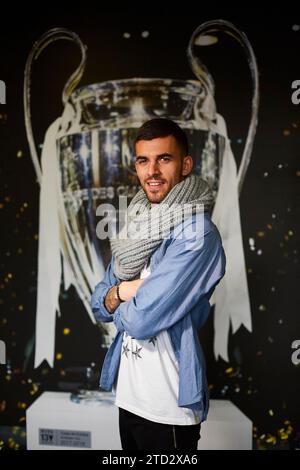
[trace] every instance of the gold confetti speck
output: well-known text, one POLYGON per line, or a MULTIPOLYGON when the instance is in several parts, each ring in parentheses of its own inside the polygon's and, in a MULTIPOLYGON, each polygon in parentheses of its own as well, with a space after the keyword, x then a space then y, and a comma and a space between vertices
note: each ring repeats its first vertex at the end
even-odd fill
POLYGON ((26 409, 27 405, 25 402, 18 402, 17 408, 18 407, 20 409, 26 409))
POLYGON ((38 392, 39 388, 37 385, 38 384, 33 383, 32 386, 32 390, 30 390, 30 395, 32 395, 32 396, 36 394, 38 392))
POLYGON ((65 335, 69 335, 71 331, 70 328, 64 328, 63 331, 64 336, 65 335))
POLYGON ((277 441, 275 436, 269 436, 266 440, 266 442, 272 444, 276 444, 276 440, 277 441))
POLYGON ((59 360, 63 359, 62 358, 62 353, 57 353, 56 355, 56 359, 59 360))
POLYGON ((1 412, 5 411, 6 407, 6 402, 7 401, 3 400, 0 402, 0 412, 1 412))

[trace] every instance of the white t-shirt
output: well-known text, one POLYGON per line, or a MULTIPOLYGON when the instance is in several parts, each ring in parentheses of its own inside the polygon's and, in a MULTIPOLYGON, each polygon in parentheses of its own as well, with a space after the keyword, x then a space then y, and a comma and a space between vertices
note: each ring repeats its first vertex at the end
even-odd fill
MULTIPOLYGON (((198 424, 201 420, 201 413, 182 407, 178 407, 179 369, 168 333, 166 330, 147 340, 137 340, 124 332, 119 370, 113 389, 116 394, 115 405, 151 421, 168 424, 183 425, 198 424)), ((141 273, 140 278, 145 278, 150 274, 150 270, 145 266, 141 273)))

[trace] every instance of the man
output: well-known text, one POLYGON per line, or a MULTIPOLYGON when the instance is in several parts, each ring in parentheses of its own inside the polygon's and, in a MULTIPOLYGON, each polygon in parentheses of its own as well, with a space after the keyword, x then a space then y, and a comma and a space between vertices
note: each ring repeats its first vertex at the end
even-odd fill
POLYGON ((92 309, 97 321, 104 322, 114 321, 118 332, 106 355, 101 372, 100 385, 104 390, 114 390, 116 394, 115 404, 119 407, 119 430, 123 450, 168 450, 175 449, 196 450, 200 434, 201 422, 206 419, 208 411, 208 390, 205 369, 205 362, 196 330, 205 323, 210 310, 209 300, 215 287, 225 273, 225 256, 219 232, 209 216, 213 201, 212 193, 207 183, 198 176, 192 174, 193 160, 188 153, 188 142, 185 134, 175 122, 161 117, 145 122, 138 131, 135 141, 135 168, 142 188, 132 200, 127 210, 129 222, 111 241, 112 257, 104 278, 96 287, 92 297, 92 309))

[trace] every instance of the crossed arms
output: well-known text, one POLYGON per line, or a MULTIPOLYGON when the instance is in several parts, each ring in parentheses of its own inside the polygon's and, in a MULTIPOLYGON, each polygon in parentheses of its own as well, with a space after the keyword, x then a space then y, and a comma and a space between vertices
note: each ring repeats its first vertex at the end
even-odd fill
MULTIPOLYGON (((119 291, 121 299, 125 301, 130 301, 136 294, 137 290, 140 286, 143 283, 144 279, 137 279, 139 280, 128 281, 124 281, 119 284, 119 291)), ((114 311, 121 303, 116 294, 116 286, 112 286, 109 290, 104 299, 104 305, 111 315, 114 311)))
POLYGON ((114 298, 115 285, 119 283, 113 272, 113 258, 107 269, 104 278, 96 287, 92 297, 92 310, 96 320, 102 322, 114 321, 117 331, 125 331, 137 339, 148 339, 171 327, 197 306, 199 306, 199 315, 204 314, 209 306, 209 299, 215 287, 224 275, 226 260, 220 236, 217 230, 211 229, 205 234, 199 249, 194 249, 199 240, 194 241, 182 239, 174 239, 167 249, 164 256, 155 269, 148 277, 142 280, 122 282, 119 295, 127 301, 121 303, 114 298))

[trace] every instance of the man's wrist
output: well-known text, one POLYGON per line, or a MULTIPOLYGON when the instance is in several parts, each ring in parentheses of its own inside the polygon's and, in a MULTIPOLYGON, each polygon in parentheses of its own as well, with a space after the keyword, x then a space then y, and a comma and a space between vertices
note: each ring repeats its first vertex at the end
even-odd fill
POLYGON ((118 299, 120 303, 124 302, 125 300, 121 298, 120 293, 120 284, 119 284, 117 285, 116 286, 116 290, 115 295, 116 293, 116 299, 118 299))

